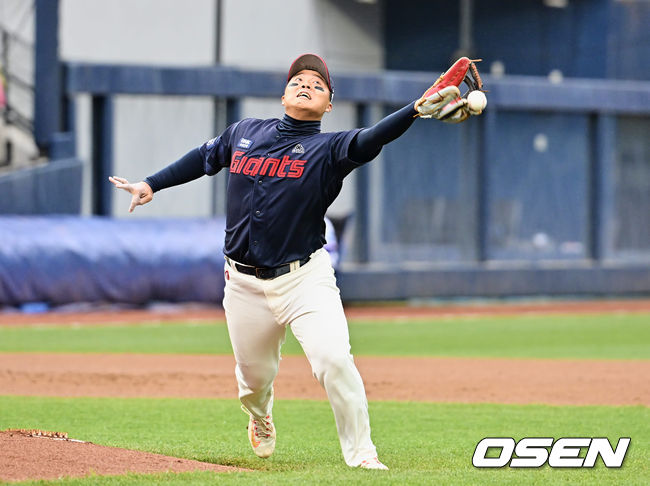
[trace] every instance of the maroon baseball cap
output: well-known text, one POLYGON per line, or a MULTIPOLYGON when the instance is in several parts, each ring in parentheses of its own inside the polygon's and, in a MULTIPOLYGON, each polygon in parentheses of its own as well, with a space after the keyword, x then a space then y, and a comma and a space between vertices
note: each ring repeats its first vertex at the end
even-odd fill
POLYGON ((333 85, 325 61, 318 55, 308 53, 300 56, 292 63, 288 73, 287 82, 297 73, 303 70, 312 70, 318 72, 323 78, 325 80, 330 91, 330 99, 333 94, 333 85))

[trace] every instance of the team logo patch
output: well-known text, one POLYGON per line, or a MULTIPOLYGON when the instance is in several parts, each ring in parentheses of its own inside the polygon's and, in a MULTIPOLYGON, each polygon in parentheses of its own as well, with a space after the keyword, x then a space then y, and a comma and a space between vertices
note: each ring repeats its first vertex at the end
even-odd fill
POLYGON ((242 137, 238 143, 237 147, 247 149, 252 145, 253 141, 242 137))
POLYGON ((215 144, 217 140, 218 137, 215 137, 207 142, 206 143, 206 148, 208 149, 212 148, 215 144))
POLYGON ((303 154, 305 151, 304 147, 299 143, 293 148, 292 153, 294 153, 303 154))

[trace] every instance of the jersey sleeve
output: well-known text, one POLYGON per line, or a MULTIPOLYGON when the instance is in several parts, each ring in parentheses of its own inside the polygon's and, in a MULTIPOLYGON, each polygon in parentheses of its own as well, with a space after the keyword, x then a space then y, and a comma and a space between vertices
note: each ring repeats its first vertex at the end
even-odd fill
POLYGON ((235 131, 240 122, 230 125, 221 135, 220 135, 206 142, 199 147, 199 152, 203 160, 205 173, 208 175, 214 175, 223 168, 229 166, 231 159, 231 149, 235 131))
POLYGON ((355 129, 350 131, 338 132, 334 134, 331 145, 331 159, 334 166, 342 172, 344 176, 350 173, 354 169, 364 164, 352 160, 349 153, 351 144, 352 142, 361 130, 362 129, 355 129))
POLYGON ((400 137, 413 123, 416 118, 417 113, 413 107, 414 102, 408 104, 401 109, 387 116, 371 127, 362 129, 353 140, 349 149, 349 157, 355 161, 362 163, 373 160, 381 151, 383 146, 400 137))

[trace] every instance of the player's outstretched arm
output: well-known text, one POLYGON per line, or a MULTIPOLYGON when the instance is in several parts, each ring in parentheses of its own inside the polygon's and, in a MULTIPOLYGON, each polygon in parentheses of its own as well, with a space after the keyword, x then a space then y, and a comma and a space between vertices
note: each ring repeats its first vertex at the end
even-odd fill
POLYGON ((383 146, 401 136, 413 123, 417 114, 413 106, 413 102, 384 118, 371 127, 362 129, 351 143, 349 150, 349 156, 353 161, 362 163, 367 162, 375 158, 379 153, 383 146))
POLYGON ((146 182, 130 183, 126 179, 119 177, 113 176, 108 179, 116 188, 125 190, 132 195, 129 212, 132 212, 136 206, 143 205, 149 202, 153 199, 153 190, 146 182))
POLYGON ((129 183, 126 179, 118 177, 109 177, 109 181, 113 183, 116 188, 122 189, 132 194, 132 200, 128 212, 132 212, 136 206, 146 204, 152 200, 154 192, 170 187, 186 183, 202 177, 205 173, 202 159, 199 148, 195 148, 175 162, 154 174, 148 177, 143 181, 133 184, 129 183))

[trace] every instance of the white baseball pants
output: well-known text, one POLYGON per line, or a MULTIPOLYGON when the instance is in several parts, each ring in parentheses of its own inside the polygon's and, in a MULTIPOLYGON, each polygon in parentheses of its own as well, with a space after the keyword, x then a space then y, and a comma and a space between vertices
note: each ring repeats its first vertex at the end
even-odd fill
POLYGON ((285 340, 286 326, 290 326, 310 362, 314 376, 326 390, 334 415, 345 463, 356 468, 365 459, 376 457, 376 449, 371 440, 367 401, 363 382, 350 354, 348 327, 329 256, 323 248, 312 254, 308 263, 294 271, 271 280, 263 280, 240 272, 225 263, 226 283, 223 303, 229 333, 236 361, 236 376, 239 388, 239 398, 248 411, 260 418, 271 413, 273 402, 273 382, 278 371, 281 347, 285 340))

